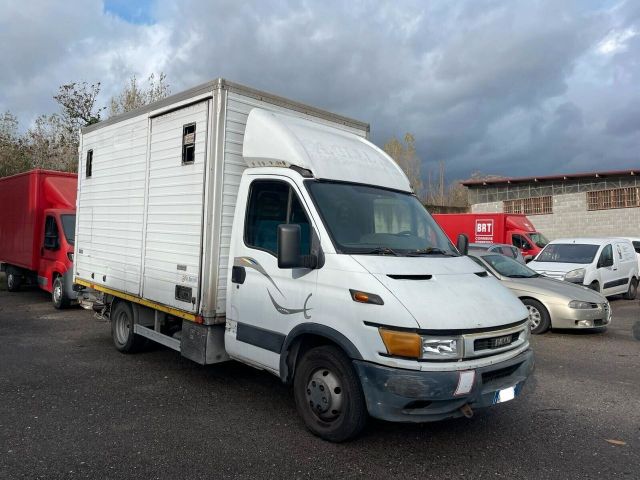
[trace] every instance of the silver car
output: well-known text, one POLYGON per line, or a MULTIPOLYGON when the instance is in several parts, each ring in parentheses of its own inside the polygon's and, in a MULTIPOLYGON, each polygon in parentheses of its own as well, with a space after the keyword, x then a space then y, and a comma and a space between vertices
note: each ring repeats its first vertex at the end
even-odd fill
POLYGON ((507 256, 516 260, 522 264, 526 264, 525 260, 520 249, 512 245, 507 244, 493 243, 469 243, 469 251, 488 252, 499 253, 507 256))
POLYGON ((470 252, 469 257, 498 279, 517 296, 518 296, 528 309, 532 333, 537 334, 542 333, 552 327, 557 328, 601 328, 607 326, 611 321, 611 309, 608 301, 603 295, 588 288, 563 281, 543 276, 526 266, 521 264, 513 259, 497 253, 470 252))

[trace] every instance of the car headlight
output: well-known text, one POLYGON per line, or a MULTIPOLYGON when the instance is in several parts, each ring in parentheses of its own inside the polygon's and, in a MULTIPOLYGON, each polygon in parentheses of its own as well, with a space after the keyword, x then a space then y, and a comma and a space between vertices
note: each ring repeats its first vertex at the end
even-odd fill
POLYGON ((408 358, 434 360, 441 360, 462 358, 463 350, 463 343, 459 337, 442 337, 422 336, 413 332, 402 332, 383 328, 379 328, 379 333, 381 337, 389 355, 399 356, 408 358))
POLYGON ((573 300, 569 303, 569 307, 573 309, 591 309, 593 308, 593 304, 589 302, 581 301, 577 300, 573 300))
POLYGON ((567 281, 574 283, 583 283, 585 275, 585 270, 584 268, 580 268, 571 271, 565 274, 564 279, 566 281, 567 281))

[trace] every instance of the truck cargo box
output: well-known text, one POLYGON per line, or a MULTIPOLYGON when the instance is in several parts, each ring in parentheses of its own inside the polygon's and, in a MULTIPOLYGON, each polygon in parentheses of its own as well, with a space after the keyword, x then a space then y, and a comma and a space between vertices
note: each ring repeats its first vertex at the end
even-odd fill
POLYGON ((44 224, 44 210, 49 209, 74 209, 76 201, 77 174, 37 169, 24 173, 0 179, 0 262, 35 271, 39 270, 44 224))
POLYGON ((218 79, 148 106, 83 129, 81 136, 79 171, 79 195, 76 233, 75 281, 83 285, 124 293, 174 315, 189 319, 197 316, 204 323, 224 322, 231 229, 240 177, 247 165, 241 153, 247 116, 253 108, 285 113, 336 127, 363 137, 368 135, 369 125, 279 97, 218 79))

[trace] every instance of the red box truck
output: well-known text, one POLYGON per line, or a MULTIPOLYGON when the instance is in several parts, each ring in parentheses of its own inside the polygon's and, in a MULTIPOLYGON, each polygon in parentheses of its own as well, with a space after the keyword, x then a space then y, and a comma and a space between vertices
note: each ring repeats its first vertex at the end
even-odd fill
POLYGON ((72 287, 72 269, 75 228, 75 211, 77 187, 77 174, 43 170, 33 170, 28 172, 0 179, 0 269, 6 272, 8 291, 17 291, 22 284, 36 284, 41 288, 51 293, 53 303, 56 308, 62 308, 69 305, 76 297, 72 287))
POLYGON ((520 214, 490 213, 470 213, 466 214, 433 214, 434 218, 455 245, 458 234, 466 234, 471 243, 494 243, 511 244, 521 249, 525 260, 530 260, 538 254, 548 241, 542 234, 536 231, 533 225, 529 220, 526 215, 520 214))

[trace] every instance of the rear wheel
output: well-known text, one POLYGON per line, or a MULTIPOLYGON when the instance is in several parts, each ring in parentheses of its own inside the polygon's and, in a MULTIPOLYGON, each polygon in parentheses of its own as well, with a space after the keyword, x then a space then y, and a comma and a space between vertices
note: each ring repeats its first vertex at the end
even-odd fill
POLYGON ((69 299, 66 295, 64 291, 63 279, 62 276, 57 276, 54 281, 53 285, 52 294, 52 300, 53 306, 57 309, 62 309, 68 307, 70 303, 69 299))
POLYGON ((9 292, 15 292, 19 291, 22 280, 22 276, 17 274, 14 270, 9 270, 6 275, 7 283, 7 288, 9 292))
POLYGON ((537 300, 527 298, 522 300, 522 301, 527 308, 529 315, 531 334, 540 334, 546 332, 551 325, 549 313, 545 307, 537 300))
POLYGON ((635 278, 632 278, 629 284, 629 286, 628 290, 623 296, 624 299, 630 300, 634 300, 637 296, 638 282, 635 278))
POLYGON ((123 353, 134 353, 143 349, 146 344, 146 339, 134 333, 134 322, 133 311, 129 303, 122 301, 118 301, 111 312, 111 326, 113 342, 117 350, 123 353))
POLYGON ((341 442, 357 436, 364 427, 368 417, 364 396, 359 379, 349 358, 337 346, 325 345, 310 350, 305 353, 296 369, 294 381, 294 395, 298 411, 310 431, 321 438, 334 442, 341 442))

